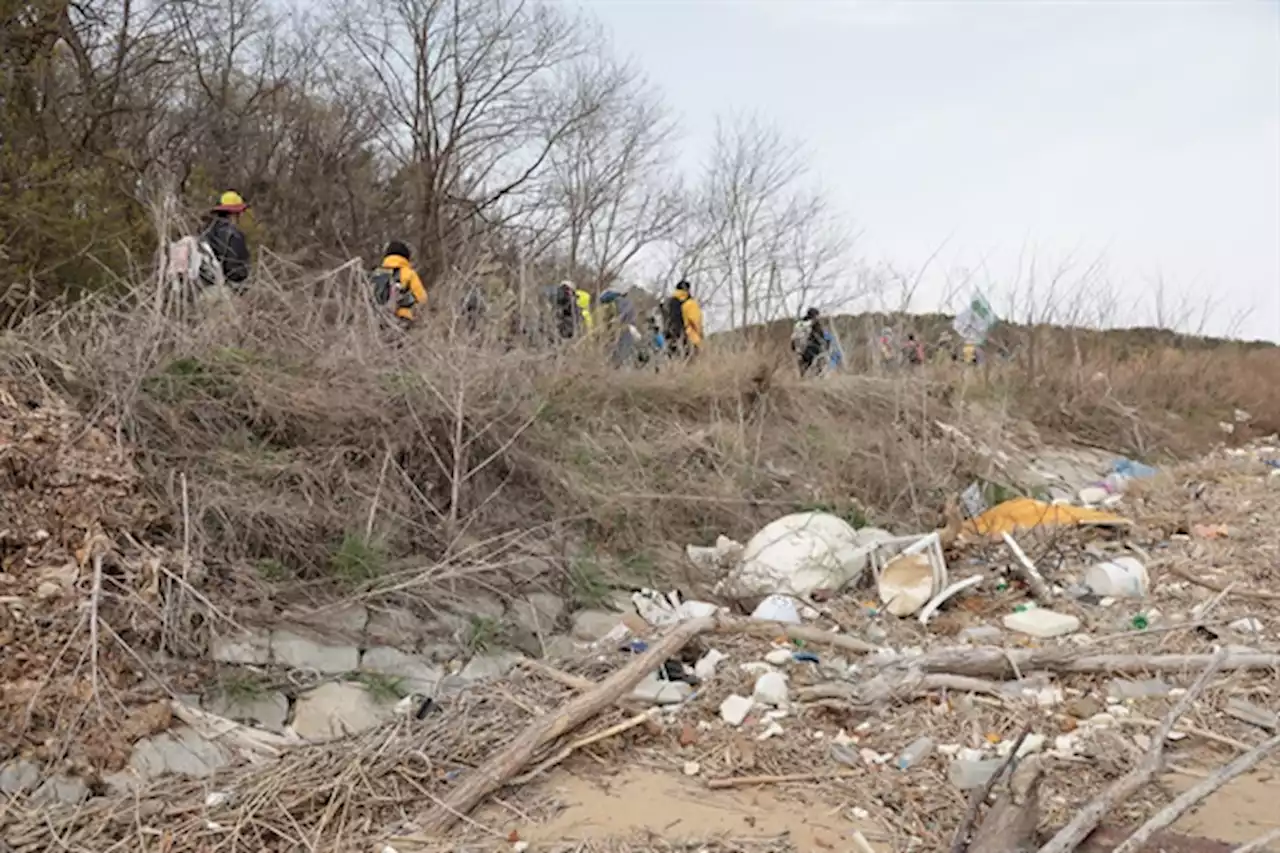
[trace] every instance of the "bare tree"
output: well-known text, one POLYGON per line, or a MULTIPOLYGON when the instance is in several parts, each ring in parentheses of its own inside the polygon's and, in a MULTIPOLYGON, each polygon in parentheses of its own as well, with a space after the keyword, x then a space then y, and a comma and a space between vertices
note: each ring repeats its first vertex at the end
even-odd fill
POLYGON ((598 105, 554 146, 551 156, 551 198, 564 215, 563 244, 569 270, 586 272, 592 279, 585 283, 598 293, 619 278, 629 263, 650 245, 673 238, 687 214, 683 190, 674 169, 675 122, 646 80, 632 69, 602 57, 579 71, 580 102, 598 105))
POLYGON ((371 80, 371 107, 383 127, 380 143, 394 165, 394 175, 404 187, 403 208, 408 211, 422 251, 421 271, 432 281, 448 268, 457 241, 476 220, 500 226, 522 210, 520 194, 533 187, 555 145, 598 107, 580 102, 576 89, 566 84, 575 63, 587 56, 587 31, 581 21, 555 6, 523 0, 376 0, 344 7, 342 28, 352 61, 371 80))
POLYGON ((726 313, 730 325, 741 326, 767 321, 797 310, 802 302, 834 293, 841 285, 849 241, 823 194, 805 187, 809 171, 800 151, 775 129, 752 117, 719 122, 702 198, 701 218, 709 238, 700 260, 710 280, 701 290, 705 300, 726 313))

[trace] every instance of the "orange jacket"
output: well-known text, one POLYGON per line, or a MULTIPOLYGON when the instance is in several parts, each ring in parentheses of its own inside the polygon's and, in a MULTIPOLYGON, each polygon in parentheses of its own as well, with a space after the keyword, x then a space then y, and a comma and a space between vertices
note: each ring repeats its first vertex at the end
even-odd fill
MULTIPOLYGON (((409 260, 399 255, 388 255, 381 261, 381 267, 398 270, 401 286, 413 295, 415 302, 415 306, 420 305, 425 308, 427 297, 424 285, 409 260)), ((397 307, 395 311, 396 316, 408 320, 414 320, 414 307, 397 307)))

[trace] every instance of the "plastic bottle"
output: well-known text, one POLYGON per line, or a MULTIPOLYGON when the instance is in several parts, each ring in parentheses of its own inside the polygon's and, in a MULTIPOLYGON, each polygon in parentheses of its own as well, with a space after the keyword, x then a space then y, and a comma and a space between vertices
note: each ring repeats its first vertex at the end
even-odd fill
POLYGON ((900 770, 906 770, 923 759, 932 751, 934 743, 931 737, 922 736, 907 746, 897 758, 896 765, 900 770))

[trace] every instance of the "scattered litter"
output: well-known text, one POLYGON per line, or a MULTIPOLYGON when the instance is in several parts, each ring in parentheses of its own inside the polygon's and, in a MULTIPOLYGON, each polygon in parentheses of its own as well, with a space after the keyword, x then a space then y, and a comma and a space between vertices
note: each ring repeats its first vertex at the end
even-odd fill
POLYGON ((1235 632, 1246 634, 1259 634, 1264 630, 1261 621, 1253 617, 1246 617, 1231 622, 1228 627, 1235 632))
POLYGON ((652 627, 664 627, 692 619, 714 615, 719 609, 716 605, 701 601, 682 601, 679 591, 673 591, 665 594, 649 589, 642 589, 632 595, 632 600, 639 615, 652 627))
POLYGON ((1250 702, 1238 699, 1232 699, 1227 702, 1225 709, 1226 714, 1236 719, 1275 732, 1280 725, 1280 717, 1277 713, 1250 702))
POLYGON ((792 659, 792 651, 789 649, 773 649, 765 655, 765 661, 776 666, 780 666, 790 662, 792 659))
POLYGON ((927 625, 930 618, 939 610, 942 605, 962 592, 974 588, 982 583, 984 579, 982 575, 976 575, 954 583, 944 589, 935 596, 921 610, 918 618, 922 625, 927 625))
POLYGON ((979 759, 960 759, 951 763, 948 769, 948 780, 957 790, 966 791, 982 788, 998 771, 1004 763, 1002 759, 986 758, 979 759))
POLYGON ((683 772, 685 776, 697 776, 700 771, 700 764, 696 761, 689 761, 684 763, 683 768, 683 772))
POLYGON ((797 663, 809 663, 820 664, 819 656, 815 653, 807 651, 795 651, 791 656, 793 661, 797 663))
POLYGON ((789 701, 789 692, 786 675, 775 671, 760 676, 756 681, 753 692, 753 697, 756 701, 776 707, 785 707, 789 701))
MULTIPOLYGON (((1021 758, 1041 751, 1045 745, 1046 739, 1044 735, 1032 733, 1027 735, 1018 749, 1017 757, 1021 758)), ((1006 758, 1013 749, 1014 741, 1004 741, 997 745, 996 753, 1002 758, 1006 758)))
POLYGON ((1076 616, 1040 608, 1034 608, 1007 615, 1002 620, 1005 628, 1039 638, 1051 638, 1073 633, 1080 629, 1080 620, 1076 616))
POLYGON ((1082 506, 1091 507, 1101 504, 1111 496, 1109 490, 1101 486, 1089 486, 1079 490, 1077 497, 1078 501, 1082 506))
POLYGON ((759 676, 775 670, 770 664, 763 661, 750 661, 739 665, 740 671, 752 676, 759 676))
POLYGON ((1113 527, 1130 526, 1131 522, 1123 517, 1099 510, 1060 504, 1051 504, 1030 498, 1022 497, 1004 502, 988 510, 964 525, 963 532, 978 536, 999 539, 1006 533, 1013 534, 1021 531, 1039 528, 1066 526, 1100 526, 1113 527))
POLYGON ((660 680, 655 673, 651 675, 637 684, 631 693, 632 697, 659 705, 677 704, 686 700, 693 694, 693 687, 684 681, 660 680))
POLYGON ((1145 598, 1148 593, 1149 579, 1145 566, 1137 558, 1123 556, 1107 561, 1098 563, 1090 567, 1085 574, 1084 583, 1096 596, 1103 597, 1145 598))
POLYGON ((897 758, 896 765, 899 770, 906 770, 915 765, 928 756, 934 745, 932 738, 925 736, 920 736, 903 750, 897 758))
POLYGON ((212 791, 207 794, 205 798, 205 806, 209 808, 216 808, 221 806, 230 801, 232 795, 228 792, 218 791, 212 791))
POLYGON ((863 821, 870 819, 870 813, 865 809, 858 807, 852 807, 850 810, 850 814, 854 820, 863 821))
POLYGON ((701 681, 706 681, 711 679, 715 674, 716 668, 721 662, 727 658, 725 654, 715 649, 710 649, 699 659, 695 665, 694 670, 696 677, 701 681))
MULTIPOLYGON (((898 617, 908 616, 920 610, 947 585, 946 563, 941 551, 939 536, 936 532, 916 539, 888 562, 880 569, 876 580, 879 597, 887 612, 898 617)), ((897 544, 899 539, 880 545, 897 544)))
POLYGON ((717 591, 738 597, 778 594, 788 594, 807 599, 816 589, 838 590, 857 579, 867 567, 869 548, 860 543, 858 531, 842 519, 828 513, 808 512, 784 516, 766 525, 748 541, 738 567, 718 586, 717 591))
POLYGON ((776 722, 770 722, 764 731, 757 735, 756 740, 762 742, 776 736, 784 734, 783 728, 776 722))
POLYGON ((975 481, 961 493, 960 500, 967 517, 974 518, 986 510, 988 506, 980 484, 975 481))
POLYGON ((775 594, 767 596, 753 611, 751 617, 758 620, 778 622, 786 624, 800 624, 801 620, 794 599, 788 596, 775 594))
POLYGON ((732 726, 741 726, 750 712, 754 704, 752 700, 735 694, 728 697, 720 704, 720 716, 726 723, 732 726))

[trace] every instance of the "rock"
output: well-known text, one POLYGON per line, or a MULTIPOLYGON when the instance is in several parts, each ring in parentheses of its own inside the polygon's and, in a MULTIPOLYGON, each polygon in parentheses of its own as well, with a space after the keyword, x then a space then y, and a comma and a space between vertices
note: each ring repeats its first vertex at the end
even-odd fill
POLYGON ((404 692, 420 694, 429 697, 433 697, 444 674, 443 669, 432 665, 419 656, 408 654, 392 647, 375 647, 364 652, 359 665, 362 671, 371 672, 396 678, 404 692))
POLYGON ((1004 633, 997 627, 988 625, 978 625, 963 629, 958 635, 958 639, 962 642, 977 645, 998 643, 1004 633))
POLYGON ((1069 699, 1065 704, 1064 711, 1069 715, 1079 720, 1086 720, 1104 712, 1104 706, 1100 701, 1090 696, 1069 699))
POLYGON ((79 778, 60 776, 55 776, 46 780, 31 796, 33 804, 43 804, 60 803, 74 805, 82 802, 88 798, 89 794, 88 786, 79 778))
POLYGON ((1073 633, 1079 629, 1080 621, 1078 617, 1038 607, 1004 616, 1003 623, 1007 629, 1042 639, 1051 638, 1073 633))
POLYGON ((318 641, 289 631, 278 630, 271 633, 271 648, 274 662, 296 669, 309 670, 323 674, 342 674, 357 670, 360 659, 359 649, 354 646, 329 646, 318 641))
POLYGON ((571 637, 564 635, 558 635, 545 638, 542 643, 544 657, 549 660, 561 660, 574 658, 579 655, 578 647, 571 637))
POLYGON ((513 602, 508 618, 515 625, 523 628, 537 635, 545 636, 553 633, 557 624, 568 608, 564 599, 552 594, 539 592, 528 595, 526 599, 513 602))
POLYGON ((491 653, 474 655, 458 675, 462 680, 469 682, 483 681, 502 677, 524 660, 523 656, 516 652, 510 651, 498 651, 491 653))
POLYGON ((753 697, 756 701, 776 707, 785 707, 789 702, 789 692, 786 675, 779 672, 771 672, 760 676, 757 680, 753 692, 753 697))
POLYGON ((613 610, 623 614, 635 614, 638 612, 632 598, 633 592, 629 590, 621 589, 610 590, 610 592, 607 596, 608 606, 613 610))
POLYGON ((247 695, 230 695, 224 692, 216 694, 203 702, 202 706, 210 712, 232 720, 256 726, 274 732, 283 732, 288 718, 289 705, 287 697, 279 691, 267 691, 259 694, 247 695))
POLYGON ((50 581, 43 581, 37 586, 36 593, 36 598, 42 601, 58 597, 62 594, 62 587, 57 583, 50 581))
POLYGON ((1148 679, 1140 681, 1131 681, 1123 679, 1113 679, 1108 686, 1108 696, 1117 700, 1126 700, 1167 696, 1173 688, 1167 683, 1160 679, 1148 679))
POLYGON ((728 724, 732 726, 739 726, 743 723, 750 712, 754 704, 752 700, 735 694, 729 696, 722 702, 719 710, 721 718, 728 724))
POLYGON ((789 663, 792 659, 792 652, 788 649, 774 649, 765 655, 765 661, 776 666, 781 666, 789 663))
POLYGON ((951 784, 959 790, 966 791, 981 788, 989 781, 1004 763, 1002 759, 962 760, 953 761, 948 768, 948 778, 951 784))
POLYGON ((370 610, 363 634, 369 644, 395 647, 403 649, 413 649, 418 647, 428 633, 429 624, 410 612, 402 609, 387 609, 383 610, 370 610))
POLYGON ((635 686, 631 694, 632 698, 653 703, 657 705, 664 705, 677 704, 687 699, 692 695, 693 689, 691 685, 681 681, 670 681, 658 679, 655 674, 651 674, 635 686))
POLYGON ((220 768, 230 763, 233 757, 230 751, 220 744, 205 739, 195 730, 186 726, 178 726, 156 736, 140 740, 135 746, 128 765, 143 779, 150 779, 167 774, 173 774, 193 778, 207 777, 220 768))
POLYGON ((607 635, 620 624, 621 620, 617 613, 591 610, 583 610, 573 615, 572 635, 575 639, 585 642, 596 642, 607 635))
POLYGON ((38 766, 31 762, 23 760, 14 760, 0 767, 0 793, 11 796, 27 792, 35 788, 40 780, 40 774, 38 766))
POLYGON ((378 702, 362 685, 343 682, 328 682, 300 696, 295 705, 292 727, 300 737, 312 742, 320 742, 355 734, 378 726, 393 717, 393 710, 390 705, 378 702))
POLYGON ((214 661, 221 663, 245 665, 261 665, 271 662, 270 636, 263 630, 233 637, 213 637, 211 643, 211 655, 214 661))

